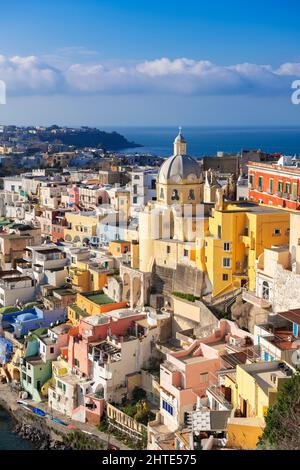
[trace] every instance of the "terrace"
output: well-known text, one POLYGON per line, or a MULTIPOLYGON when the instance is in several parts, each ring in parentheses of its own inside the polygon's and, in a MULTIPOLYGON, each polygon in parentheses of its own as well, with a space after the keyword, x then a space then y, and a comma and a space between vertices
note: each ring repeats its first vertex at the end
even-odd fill
POLYGON ((116 302, 113 300, 107 295, 101 291, 99 291, 97 292, 81 294, 81 295, 90 301, 98 305, 106 305, 111 304, 116 302))

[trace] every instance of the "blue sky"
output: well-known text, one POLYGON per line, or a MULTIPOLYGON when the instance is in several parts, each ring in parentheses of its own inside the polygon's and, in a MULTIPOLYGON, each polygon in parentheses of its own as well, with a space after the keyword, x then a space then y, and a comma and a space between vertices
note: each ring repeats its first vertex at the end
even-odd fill
POLYGON ((0 122, 88 125, 174 125, 178 123, 185 125, 286 125, 299 123, 300 107, 291 104, 291 82, 300 76, 300 31, 299 24, 300 2, 290 0, 285 6, 281 0, 243 2, 235 0, 193 1, 97 0, 17 1, 1 4, 0 53, 0 79, 5 81, 7 88, 7 104, 0 107, 0 122))

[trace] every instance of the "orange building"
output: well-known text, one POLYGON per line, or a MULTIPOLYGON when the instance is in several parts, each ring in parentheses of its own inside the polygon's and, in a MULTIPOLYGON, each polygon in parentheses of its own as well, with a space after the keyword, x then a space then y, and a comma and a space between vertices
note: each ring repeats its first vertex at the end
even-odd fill
POLYGON ((79 320, 89 316, 97 315, 109 312, 116 309, 125 308, 128 306, 127 302, 116 302, 109 297, 102 291, 94 291, 96 292, 84 293, 78 293, 76 297, 76 303, 68 307, 68 317, 71 322, 76 325, 78 324, 79 320))

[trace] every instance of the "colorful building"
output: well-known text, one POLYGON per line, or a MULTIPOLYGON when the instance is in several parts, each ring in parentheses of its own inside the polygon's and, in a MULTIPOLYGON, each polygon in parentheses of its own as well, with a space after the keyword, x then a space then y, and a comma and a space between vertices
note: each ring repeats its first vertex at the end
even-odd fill
POLYGON ((249 199, 255 202, 261 203, 278 207, 296 210, 300 210, 300 169, 292 157, 281 157, 277 163, 259 163, 249 162, 248 169, 249 193, 249 199))
POLYGON ((227 395, 234 408, 238 409, 241 417, 231 417, 228 421, 227 431, 228 433, 228 445, 236 448, 251 449, 255 448, 259 438, 263 431, 264 425, 264 419, 270 406, 276 402, 277 394, 282 386, 293 374, 296 370, 286 365, 284 362, 273 361, 272 362, 237 365, 236 370, 230 373, 225 376, 225 386, 228 391, 227 395))
POLYGON ((76 299, 76 303, 68 307, 68 317, 70 321, 74 324, 78 324, 79 320, 85 318, 89 316, 97 315, 109 312, 118 309, 127 307, 127 302, 116 302, 110 298, 101 290, 99 291, 93 291, 89 293, 78 293, 76 299))
POLYGON ((208 233, 205 237, 204 243, 205 247, 205 262, 209 279, 211 283, 213 297, 229 292, 237 288, 246 286, 251 290, 255 290, 255 271, 256 261, 263 252, 264 248, 286 244, 289 240, 289 233, 290 221, 288 213, 277 208, 265 207, 247 202, 227 203, 220 200, 215 206, 209 219, 208 233))

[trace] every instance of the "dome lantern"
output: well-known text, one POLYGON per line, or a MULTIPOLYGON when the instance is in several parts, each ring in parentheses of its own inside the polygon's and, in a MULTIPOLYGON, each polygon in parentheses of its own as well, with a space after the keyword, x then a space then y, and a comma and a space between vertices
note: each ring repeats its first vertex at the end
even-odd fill
POLYGON ((179 132, 177 136, 174 141, 174 155, 186 155, 186 141, 183 136, 182 133, 182 127, 179 127, 179 132))

